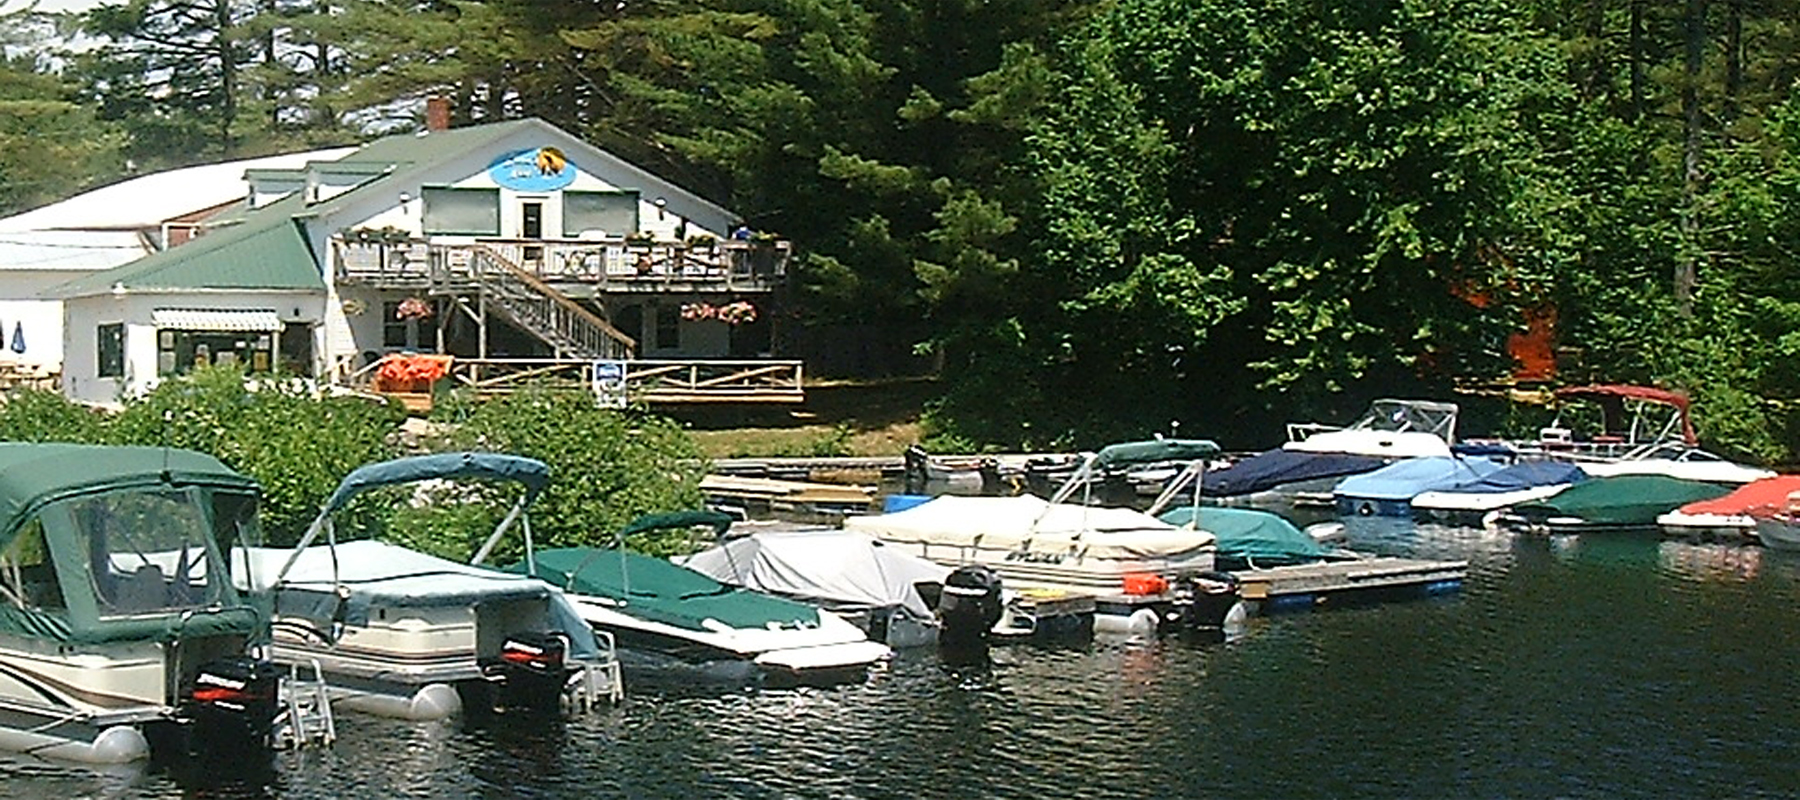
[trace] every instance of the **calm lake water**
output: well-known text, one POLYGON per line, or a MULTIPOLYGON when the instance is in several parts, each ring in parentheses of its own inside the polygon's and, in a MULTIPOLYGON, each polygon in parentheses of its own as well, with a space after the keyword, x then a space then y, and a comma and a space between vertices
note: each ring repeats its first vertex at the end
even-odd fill
POLYGON ((1800 558, 1753 547, 1666 542, 1647 536, 1523 537, 1466 529, 1355 519, 1351 545, 1384 553, 1471 560, 1463 592, 1430 600, 1257 618, 1244 638, 1226 645, 1106 640, 1080 649, 995 648, 986 667, 950 669, 931 651, 904 653, 866 684, 848 688, 694 696, 635 694, 616 709, 560 725, 521 730, 422 726, 342 714, 338 744, 328 750, 282 755, 274 778, 244 786, 196 789, 162 775, 109 773, 14 759, 0 762, 0 793, 36 798, 272 795, 288 797, 805 798, 1424 797, 1800 797, 1800 774, 1787 752, 1800 737, 1792 680, 1799 673, 1800 558))

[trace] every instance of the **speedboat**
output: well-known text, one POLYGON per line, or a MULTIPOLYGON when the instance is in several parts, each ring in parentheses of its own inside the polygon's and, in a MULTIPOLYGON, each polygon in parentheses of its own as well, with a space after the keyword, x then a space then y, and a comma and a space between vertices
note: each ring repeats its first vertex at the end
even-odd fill
POLYGON ((1553 394, 1558 405, 1557 417, 1540 431, 1538 440, 1508 443, 1525 459, 1546 458, 1575 462, 1588 476, 1659 475, 1687 480, 1740 485, 1775 475, 1772 471, 1734 462, 1701 448, 1690 414, 1690 400, 1682 393, 1650 387, 1627 385, 1589 385, 1561 388, 1553 394), (1598 406, 1598 420, 1591 433, 1580 431, 1574 419, 1594 416, 1584 410, 1598 406))
POLYGON ((680 564, 724 583, 817 605, 859 627, 872 638, 897 649, 934 644, 938 638, 937 606, 949 568, 898 550, 864 534, 827 527, 796 528, 754 523, 737 523, 717 546, 678 560, 680 564))
POLYGON ((1501 527, 1531 533, 1576 533, 1597 531, 1654 529, 1658 516, 1688 503, 1721 497, 1731 490, 1724 485, 1653 475, 1625 475, 1612 477, 1596 477, 1574 485, 1549 498, 1515 505, 1499 514, 1497 521, 1501 527))
POLYGON ((886 661, 893 651, 839 616, 810 604, 729 585, 665 559, 632 552, 622 546, 626 537, 643 532, 707 526, 720 533, 732 523, 728 515, 710 510, 640 516, 618 533, 616 546, 559 548, 527 553, 524 561, 505 567, 509 571, 538 578, 567 594, 580 618, 595 630, 615 640, 625 672, 632 681, 726 685, 816 685, 862 680, 873 666, 886 661))
POLYGON ((940 496, 898 512, 847 518, 843 528, 871 536, 910 553, 950 567, 979 567, 992 570, 1006 587, 1024 596, 1051 599, 1062 597, 1092 598, 1095 630, 1130 631, 1196 628, 1219 630, 1243 614, 1234 578, 1215 569, 1216 539, 1210 532, 1177 527, 1135 509, 1095 504, 1092 495, 1105 471, 1134 469, 1147 464, 1206 461, 1220 452, 1212 441, 1156 440, 1113 445, 1085 456, 1080 467, 1049 500, 1029 495, 1010 497, 940 496), (1068 502, 1080 491, 1082 502, 1068 502))
POLYGON ((1786 551, 1800 551, 1800 490, 1788 494, 1780 505, 1773 507, 1761 506, 1752 510, 1756 536, 1762 545, 1770 549, 1786 551))
POLYGON ((1411 516, 1413 498, 1426 491, 1452 489, 1461 485, 1473 483, 1503 468, 1502 464, 1486 458, 1472 457, 1420 457, 1403 460, 1371 472, 1345 478, 1335 488, 1333 494, 1338 514, 1346 516, 1411 516))
POLYGON ((1759 518, 1770 518, 1785 510, 1787 499, 1800 490, 1800 475, 1780 475, 1748 483, 1721 497, 1689 503, 1658 517, 1657 524, 1670 534, 1687 537, 1740 539, 1757 535, 1759 518))
POLYGON ((1554 496, 1574 484, 1588 478, 1579 466, 1571 462, 1544 460, 1516 462, 1471 483, 1461 484, 1451 488, 1424 492, 1412 498, 1411 505, 1415 517, 1423 517, 1461 524, 1479 524, 1493 513, 1510 506, 1554 496))
POLYGON ((1316 423, 1289 423, 1289 440, 1282 448, 1290 451, 1357 455, 1388 459, 1450 456, 1450 444, 1455 442, 1458 406, 1452 403, 1390 398, 1374 400, 1363 416, 1349 426, 1337 427, 1316 423))
POLYGON ((1594 478, 1628 475, 1656 475, 1693 481, 1740 485, 1776 475, 1772 470, 1737 463, 1687 443, 1676 441, 1647 443, 1612 461, 1577 461, 1585 472, 1594 478))
POLYGON ((0 564, 0 748, 39 756, 92 763, 125 763, 141 759, 226 766, 266 761, 278 731, 280 672, 253 647, 266 636, 267 621, 231 584, 224 554, 232 546, 257 536, 258 486, 204 453, 162 448, 0 443, 0 503, 5 513, 0 564))
POLYGON ((610 642, 595 638, 560 593, 538 581, 444 559, 375 540, 338 542, 337 515, 357 497, 379 487, 409 486, 416 491, 426 481, 480 480, 518 485, 518 496, 477 554, 487 555, 515 523, 523 529, 526 552, 532 548, 527 507, 548 481, 548 467, 539 460, 504 454, 465 452, 409 457, 361 466, 343 479, 295 548, 247 548, 232 557, 238 585, 267 598, 273 610, 273 657, 275 662, 317 672, 324 678, 333 707, 410 720, 443 719, 460 713, 517 710, 551 713, 621 695, 622 683, 610 642))

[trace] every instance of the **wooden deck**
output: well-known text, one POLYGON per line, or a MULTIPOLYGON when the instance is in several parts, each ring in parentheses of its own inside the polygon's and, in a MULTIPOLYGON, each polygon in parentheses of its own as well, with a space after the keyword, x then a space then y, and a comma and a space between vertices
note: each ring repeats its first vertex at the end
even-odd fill
POLYGON ((741 509, 750 514, 767 514, 771 512, 820 517, 839 517, 849 514, 874 511, 879 493, 876 487, 867 485, 849 485, 708 474, 701 480, 700 489, 711 504, 741 509))
POLYGON ((1333 603, 1439 593, 1459 588, 1466 575, 1468 563, 1464 561, 1438 561, 1391 557, 1372 557, 1363 559, 1231 572, 1240 581, 1242 596, 1258 612, 1294 610, 1333 603))

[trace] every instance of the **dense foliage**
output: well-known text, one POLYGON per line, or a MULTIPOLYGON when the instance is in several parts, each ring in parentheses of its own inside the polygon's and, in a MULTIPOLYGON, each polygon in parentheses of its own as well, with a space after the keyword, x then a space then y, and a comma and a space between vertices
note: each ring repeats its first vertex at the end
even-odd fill
MULTIPOLYGON (((0 211, 40 201, 58 180, 72 190, 126 163, 170 164, 367 135, 415 123, 425 95, 451 97, 459 123, 538 115, 737 210, 800 244, 801 324, 842 323, 879 331, 891 347, 938 356, 951 393, 931 417, 940 439, 973 446, 1080 445, 1182 425, 1242 447, 1269 441, 1283 419, 1341 417, 1373 395, 1445 395, 1507 375, 1506 339, 1532 313, 1554 313, 1561 382, 1642 381, 1693 392, 1703 437, 1720 447, 1771 460, 1794 459, 1798 381, 1784 369, 1800 346, 1800 300, 1791 264, 1800 243, 1800 0, 1658 4, 1635 0, 1386 0, 1338 5, 1288 0, 889 0, 659 0, 626 4, 570 0, 138 0, 56 24, 85 33, 84 50, 61 58, 12 54, 0 67, 0 105, 35 117, 0 115, 0 138, 37 150, 0 149, 0 211), (59 176, 43 160, 82 167, 59 176)), ((0 40, 32 39, 45 16, 0 18, 0 40)))
MULTIPOLYGON (((551 484, 530 509, 535 537, 544 546, 612 543, 615 532, 638 514, 699 508, 698 478, 703 463, 691 438, 671 421, 596 407, 590 394, 536 390, 477 406, 451 403, 436 434, 416 439, 400 429, 406 413, 397 406, 354 396, 318 396, 301 384, 263 381, 252 386, 236 369, 216 368, 165 381, 146 397, 130 399, 117 414, 101 413, 48 392, 18 392, 0 401, 0 440, 128 444, 184 448, 207 452, 262 485, 261 523, 270 544, 290 545, 297 541, 344 476, 359 466, 411 453, 477 449, 538 457, 551 465, 551 484)), ((446 486, 406 486, 366 493, 338 516, 340 537, 373 536, 457 560, 468 560, 519 494, 517 486, 458 481, 446 486)), ((507 536, 500 558, 518 555, 520 536, 507 536)), ((632 542, 654 552, 660 542, 632 542)))

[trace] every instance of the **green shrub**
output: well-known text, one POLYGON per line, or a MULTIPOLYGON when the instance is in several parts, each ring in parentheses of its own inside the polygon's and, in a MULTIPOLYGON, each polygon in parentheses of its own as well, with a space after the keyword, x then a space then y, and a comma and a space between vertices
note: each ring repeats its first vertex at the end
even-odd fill
POLYGON ((263 488, 260 520, 269 543, 284 545, 297 541, 322 504, 346 474, 361 465, 395 456, 394 434, 405 413, 396 407, 355 397, 320 397, 300 382, 262 382, 253 391, 240 369, 220 367, 200 370, 191 375, 167 380, 145 397, 129 402, 114 422, 114 440, 126 444, 175 446, 210 453, 231 467, 255 478, 263 488))
MULTIPOLYGON (((541 459, 551 467, 550 484, 530 509, 535 540, 542 546, 607 546, 626 523, 644 513, 700 508, 703 502, 698 485, 705 468, 697 445, 678 424, 660 417, 599 407, 589 393, 534 387, 475 405, 455 404, 442 421, 450 423, 445 433, 427 443, 433 451, 476 450, 508 453, 541 459)), ((492 560, 504 564, 520 557, 519 537, 509 536, 492 560)), ((661 550, 658 543, 633 541, 633 545, 651 551, 661 550)))
POLYGON ((90 407, 73 402, 54 392, 32 389, 10 393, 0 405, 0 440, 23 442, 66 442, 90 444, 107 442, 111 436, 109 415, 90 407))

